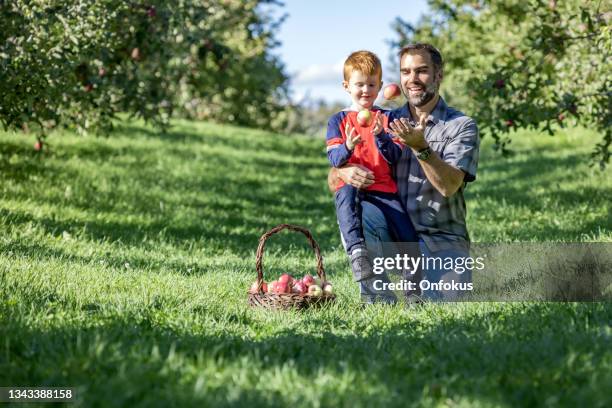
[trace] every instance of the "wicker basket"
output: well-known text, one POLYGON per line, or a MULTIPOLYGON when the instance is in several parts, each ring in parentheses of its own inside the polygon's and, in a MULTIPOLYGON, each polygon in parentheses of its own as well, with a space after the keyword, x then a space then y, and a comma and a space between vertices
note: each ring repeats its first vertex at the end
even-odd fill
POLYGON ((289 293, 285 294, 267 293, 263 293, 262 286, 264 281, 262 263, 263 254, 266 241, 269 237, 284 229, 300 232, 304 234, 308 240, 315 254, 317 263, 317 274, 321 281, 325 282, 326 278, 319 247, 308 230, 299 226, 287 224, 281 224, 262 235, 260 239, 256 255, 256 264, 258 293, 248 293, 248 301, 250 306, 284 310, 289 309, 303 309, 312 306, 319 306, 331 302, 336 299, 334 295, 324 294, 320 296, 315 296, 307 294, 301 294, 289 293))

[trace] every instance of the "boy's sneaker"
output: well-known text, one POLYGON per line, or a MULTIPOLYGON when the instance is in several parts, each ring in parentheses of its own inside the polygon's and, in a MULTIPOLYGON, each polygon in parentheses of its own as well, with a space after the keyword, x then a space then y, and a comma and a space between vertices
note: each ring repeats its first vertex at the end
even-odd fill
POLYGON ((372 265, 369 259, 366 247, 362 246, 359 246, 352 250, 350 257, 351 266, 354 279, 357 282, 371 278, 375 276, 372 265))

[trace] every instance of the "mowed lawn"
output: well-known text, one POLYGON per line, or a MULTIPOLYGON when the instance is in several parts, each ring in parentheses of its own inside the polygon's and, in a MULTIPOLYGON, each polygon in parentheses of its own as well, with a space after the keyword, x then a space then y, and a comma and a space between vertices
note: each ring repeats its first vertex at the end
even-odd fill
MULTIPOLYGON (((123 123, 113 137, 80 137, 67 132, 50 137, 51 151, 40 156, 33 151, 33 137, 0 132, 0 386, 76 386, 81 406, 414 406, 610 406, 612 402, 612 308, 610 303, 496 303, 430 304, 408 310, 401 305, 360 308, 358 294, 340 245, 332 198, 326 189, 327 164, 323 140, 301 136, 291 137, 235 127, 179 121, 164 134, 139 124, 123 123), (334 283, 339 300, 329 308, 300 312, 273 312, 248 309, 245 292, 255 277, 255 252, 260 234, 282 222, 308 227, 322 248, 328 278, 334 283)), ((466 191, 472 240, 480 242, 539 241, 612 241, 612 172, 588 167, 588 155, 599 136, 587 130, 569 129, 553 137, 526 132, 514 137, 515 155, 505 159, 492 152, 489 140, 484 139, 478 178, 466 191)), ((303 236, 285 231, 268 240, 263 271, 269 280, 285 272, 296 274, 313 273, 315 260, 303 236)))

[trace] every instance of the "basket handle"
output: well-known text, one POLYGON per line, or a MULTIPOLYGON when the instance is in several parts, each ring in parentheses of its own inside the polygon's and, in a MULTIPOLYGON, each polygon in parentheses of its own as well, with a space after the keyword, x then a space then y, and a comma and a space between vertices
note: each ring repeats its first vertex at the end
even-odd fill
POLYGON ((263 278, 263 272, 262 261, 265 244, 267 239, 271 236, 284 229, 287 229, 303 233, 306 237, 315 254, 317 263, 317 276, 324 282, 326 278, 319 246, 307 229, 299 226, 288 224, 281 224, 271 229, 260 237, 256 255, 256 264, 257 278, 258 292, 262 292, 263 278))

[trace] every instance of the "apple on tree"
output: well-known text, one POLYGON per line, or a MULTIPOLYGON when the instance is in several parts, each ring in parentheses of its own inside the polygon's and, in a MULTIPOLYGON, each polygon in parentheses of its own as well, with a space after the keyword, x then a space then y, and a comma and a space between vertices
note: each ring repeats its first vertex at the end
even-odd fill
POLYGON ((140 50, 138 47, 134 47, 136 48, 133 48, 130 55, 133 60, 138 61, 140 60, 141 56, 140 50))

